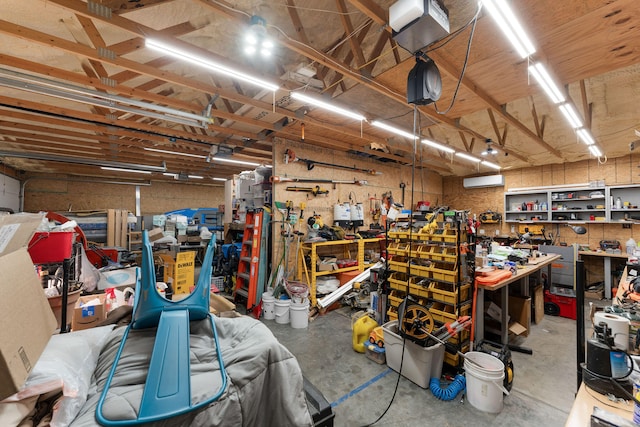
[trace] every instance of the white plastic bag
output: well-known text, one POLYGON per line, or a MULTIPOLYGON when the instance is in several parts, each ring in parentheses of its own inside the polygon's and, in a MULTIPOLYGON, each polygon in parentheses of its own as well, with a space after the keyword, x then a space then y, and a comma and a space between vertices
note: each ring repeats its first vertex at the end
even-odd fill
POLYGON ((97 286, 100 279, 100 274, 98 270, 92 265, 87 256, 83 246, 80 245, 81 249, 80 253, 81 259, 81 267, 79 280, 83 283, 82 290, 86 292, 92 292, 97 289, 97 286))

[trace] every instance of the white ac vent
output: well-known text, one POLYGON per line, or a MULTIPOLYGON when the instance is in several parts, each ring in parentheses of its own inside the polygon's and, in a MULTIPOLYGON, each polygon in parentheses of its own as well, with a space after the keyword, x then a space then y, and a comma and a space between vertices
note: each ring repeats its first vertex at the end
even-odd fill
POLYGON ((464 188, 474 188, 493 187, 497 187, 504 186, 504 175, 490 175, 488 176, 484 176, 468 178, 463 178, 463 184, 464 188))

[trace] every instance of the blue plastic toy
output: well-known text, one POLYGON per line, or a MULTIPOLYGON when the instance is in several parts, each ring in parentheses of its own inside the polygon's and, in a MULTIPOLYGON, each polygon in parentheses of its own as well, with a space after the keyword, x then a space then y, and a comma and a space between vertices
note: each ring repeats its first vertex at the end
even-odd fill
POLYGON ((132 321, 125 331, 96 409, 96 419, 99 424, 106 426, 131 426, 163 420, 203 408, 219 399, 227 388, 227 377, 219 346, 214 317, 209 312, 209 296, 213 255, 215 246, 215 236, 211 239, 206 252, 197 284, 193 293, 179 301, 167 300, 157 292, 153 256, 147 232, 143 231, 142 265, 138 272, 137 282, 132 321), (131 329, 158 328, 137 419, 125 420, 113 420, 105 418, 103 414, 103 405, 109 389, 128 335, 131 329), (191 401, 189 344, 190 328, 189 322, 207 319, 210 319, 222 381, 221 388, 211 397, 194 405, 191 401))

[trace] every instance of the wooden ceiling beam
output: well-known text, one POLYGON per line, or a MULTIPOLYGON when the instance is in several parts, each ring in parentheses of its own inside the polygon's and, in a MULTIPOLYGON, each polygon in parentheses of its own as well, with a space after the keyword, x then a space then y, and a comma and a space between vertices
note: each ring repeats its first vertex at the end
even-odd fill
POLYGON ((362 68, 365 63, 365 58, 362 49, 361 44, 355 39, 356 33, 348 14, 348 10, 344 0, 336 0, 337 9, 340 13, 340 17, 342 25, 345 30, 350 47, 350 49, 356 62, 356 68, 362 68))

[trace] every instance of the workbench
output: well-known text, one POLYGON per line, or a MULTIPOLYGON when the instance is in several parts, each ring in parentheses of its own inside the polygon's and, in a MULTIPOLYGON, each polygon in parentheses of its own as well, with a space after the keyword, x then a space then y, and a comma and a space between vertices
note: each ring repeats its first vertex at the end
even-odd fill
POLYGON ((605 299, 610 300, 612 297, 612 288, 611 265, 611 258, 622 259, 627 259, 628 257, 627 253, 622 253, 618 254, 612 253, 592 251, 580 251, 577 253, 581 256, 586 256, 599 257, 603 259, 604 267, 604 286, 605 290, 604 295, 605 299))
POLYGON ((500 335, 502 344, 508 344, 508 334, 509 330, 508 319, 508 290, 510 284, 521 281, 522 289, 522 296, 530 296, 529 281, 530 276, 546 267, 549 280, 551 279, 551 266, 552 262, 561 258, 561 255, 555 254, 547 254, 534 258, 530 258, 527 264, 518 268, 516 274, 495 284, 489 285, 476 284, 477 291, 475 313, 475 343, 480 342, 484 337, 484 313, 485 291, 501 291, 501 322, 500 335))

